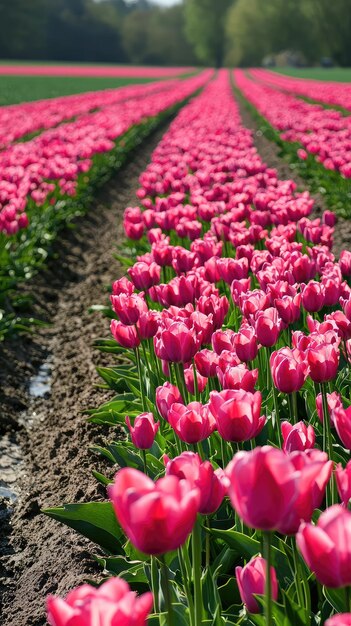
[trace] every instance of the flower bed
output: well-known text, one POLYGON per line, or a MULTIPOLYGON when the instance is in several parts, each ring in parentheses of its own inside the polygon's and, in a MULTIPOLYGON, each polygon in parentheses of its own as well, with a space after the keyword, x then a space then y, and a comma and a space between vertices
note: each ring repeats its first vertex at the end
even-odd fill
POLYGON ((203 92, 179 113, 153 154, 152 161, 140 178, 139 205, 125 210, 124 227, 129 240, 125 252, 126 276, 113 283, 110 310, 112 339, 98 341, 100 349, 115 356, 114 367, 99 368, 99 374, 116 395, 99 409, 89 411, 90 421, 124 429, 127 437, 94 449, 119 468, 113 481, 98 472, 94 475, 107 489, 108 500, 47 509, 45 513, 81 532, 104 550, 98 558, 106 576, 116 576, 97 589, 84 585, 63 599, 49 598, 48 613, 51 625, 89 624, 94 619, 108 625, 152 626, 283 625, 343 626, 350 623, 351 558, 347 539, 351 531, 349 450, 351 446, 349 395, 351 319, 351 253, 344 251, 337 262, 332 252, 334 215, 326 211, 322 221, 309 219, 314 204, 308 192, 298 193, 292 180, 279 181, 276 171, 264 165, 254 146, 251 132, 242 126, 237 105, 232 96, 228 72, 223 71, 203 92))
MULTIPOLYGON (((13 144, 0 153, 0 261, 2 288, 0 298, 1 303, 21 280, 27 279, 41 266, 47 255, 48 247, 61 225, 87 210, 92 191, 122 164, 133 147, 168 115, 169 115, 210 78, 212 72, 208 71, 184 81, 173 81, 157 89, 146 86, 146 95, 141 100, 139 89, 134 97, 117 103, 111 102, 97 111, 80 115, 75 120, 46 131, 27 142, 13 144)), ((16 316, 0 321, 0 337, 16 324, 16 316)))

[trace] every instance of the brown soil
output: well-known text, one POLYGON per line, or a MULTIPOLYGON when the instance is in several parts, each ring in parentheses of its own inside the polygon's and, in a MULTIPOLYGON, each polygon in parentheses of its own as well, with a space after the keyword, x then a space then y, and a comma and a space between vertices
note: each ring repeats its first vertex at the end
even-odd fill
MULTIPOLYGON (((33 291, 36 295, 36 309, 42 311, 51 325, 39 331, 33 339, 20 338, 2 348, 0 354, 0 404, 2 408, 0 422, 0 451, 7 445, 7 453, 0 458, 0 480, 5 477, 18 498, 13 507, 8 508, 8 501, 0 501, 0 554, 2 567, 0 585, 3 597, 1 626, 40 626, 45 623, 45 597, 50 593, 65 594, 70 588, 99 573, 99 569, 94 567, 91 555, 97 548, 71 530, 40 513, 41 507, 105 498, 104 491, 91 475, 92 469, 99 469, 99 459, 88 451, 89 444, 101 442, 105 434, 104 429, 87 423, 80 410, 100 405, 109 396, 106 391, 93 387, 99 380, 94 367, 100 363, 108 364, 110 358, 92 349, 92 343, 96 338, 109 335, 108 320, 98 313, 89 314, 88 309, 92 304, 104 302, 104 294, 112 281, 121 275, 121 269, 113 256, 122 235, 121 216, 126 206, 135 204, 135 191, 138 187, 138 177, 149 162, 151 153, 165 130, 160 130, 140 147, 132 162, 123 169, 99 195, 95 205, 88 215, 78 220, 75 229, 63 232, 56 246, 56 254, 46 270, 35 279, 33 291), (51 371, 51 387, 44 397, 31 398, 28 382, 44 362, 51 371)), ((113 474, 113 469, 104 467, 103 472, 113 474)))
MULTIPOLYGON (((93 208, 88 215, 76 221, 76 229, 63 231, 56 245, 56 256, 33 283, 37 301, 35 307, 51 325, 34 334, 34 338, 20 338, 0 348, 0 404, 2 408, 0 419, 0 494, 3 476, 18 499, 9 507, 9 500, 0 500, 0 555, 1 571, 0 588, 3 598, 2 626, 41 626, 45 623, 45 597, 50 593, 64 594, 72 587, 101 574, 90 556, 97 549, 73 531, 41 514, 40 509, 47 506, 105 498, 104 492, 91 475, 92 469, 99 469, 99 459, 88 451, 89 444, 102 442, 107 433, 102 427, 87 424, 80 410, 100 404, 109 394, 93 385, 100 382, 94 368, 99 363, 108 364, 110 358, 92 349, 94 338, 109 335, 108 321, 99 314, 88 314, 89 305, 103 302, 105 289, 122 271, 112 254, 122 235, 121 214, 125 207, 135 203, 135 191, 138 186, 138 177, 149 161, 151 153, 164 131, 160 130, 140 147, 132 162, 119 173, 99 195, 93 208), (29 383, 44 363, 50 374, 50 386, 44 397, 33 397, 29 392, 29 383)), ((307 188, 303 180, 298 180, 288 164, 279 157, 277 146, 265 138, 246 110, 242 108, 244 124, 253 129, 256 144, 263 159, 271 166, 276 167, 281 178, 294 178, 302 188, 307 188)), ((337 249, 351 239, 350 222, 338 222, 336 238, 337 249)), ((316 215, 324 209, 322 198, 316 198, 316 215)), ((102 471, 113 474, 114 469, 104 465, 102 471)))

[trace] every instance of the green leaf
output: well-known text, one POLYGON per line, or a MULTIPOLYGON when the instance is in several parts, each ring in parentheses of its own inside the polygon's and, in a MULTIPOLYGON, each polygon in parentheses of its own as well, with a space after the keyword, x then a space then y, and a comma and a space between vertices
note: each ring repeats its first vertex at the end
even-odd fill
POLYGON ((44 509, 42 512, 52 518, 63 523, 72 528, 98 545, 107 552, 117 554, 121 549, 122 544, 125 540, 123 532, 117 522, 111 502, 88 502, 90 503, 70 504, 66 504, 60 507, 56 507, 44 509))
POLYGON ((114 575, 123 577, 129 584, 142 583, 148 585, 148 579, 144 570, 144 563, 141 561, 130 561, 121 555, 119 556, 108 557, 104 559, 98 558, 97 559, 100 565, 109 573, 114 575))
POLYGON ((346 603, 345 594, 345 589, 340 589, 328 588, 324 586, 323 589, 323 593, 325 597, 334 609, 339 613, 345 612, 345 601, 346 603))

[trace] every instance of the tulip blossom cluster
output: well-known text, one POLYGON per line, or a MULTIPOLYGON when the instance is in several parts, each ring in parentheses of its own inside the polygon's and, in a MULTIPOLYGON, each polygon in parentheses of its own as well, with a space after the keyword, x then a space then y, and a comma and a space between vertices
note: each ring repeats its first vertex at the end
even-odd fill
POLYGON ((345 116, 338 110, 326 109, 322 105, 309 103, 266 82, 262 82, 248 77, 242 70, 235 70, 235 80, 238 87, 243 94, 280 134, 282 139, 286 141, 300 143, 303 148, 297 152, 300 159, 306 159, 309 154, 313 155, 326 169, 339 171, 346 178, 351 178, 351 117, 345 116))
POLYGON ((105 65, 101 64, 96 65, 82 64, 77 65, 71 64, 60 65, 58 64, 46 64, 42 65, 39 63, 22 65, 1 63, 0 68, 0 75, 41 76, 77 76, 82 77, 86 76, 93 77, 114 77, 119 78, 123 77, 132 78, 150 78, 155 79, 159 78, 176 77, 184 74, 193 72, 196 68, 187 66, 169 67, 120 65, 122 66, 105 65))
POLYGON ((266 626, 283 623, 282 612, 289 622, 298 606, 301 623, 349 624, 351 555, 348 542, 351 531, 351 514, 348 509, 351 496, 351 409, 348 405, 351 344, 351 254, 345 250, 337 260, 332 252, 334 221, 328 213, 323 219, 312 219, 313 200, 307 191, 298 192, 292 180, 281 181, 276 171, 265 164, 253 144, 252 132, 243 127, 231 89, 228 72, 223 71, 177 115, 152 155, 152 160, 140 177, 137 205, 126 207, 123 221, 132 259, 124 276, 113 283, 111 297, 111 339, 104 345, 130 359, 130 372, 118 365, 110 370, 113 390, 121 384, 133 393, 121 393, 96 413, 96 421, 116 422, 124 428, 127 440, 110 446, 102 452, 121 466, 107 490, 114 515, 127 540, 125 552, 130 557, 130 544, 144 555, 139 560, 154 593, 154 613, 166 612, 168 626, 175 626, 180 614, 185 625, 198 626, 220 620, 238 624, 244 615, 264 612, 266 626), (347 588, 345 595, 330 596, 329 588, 347 588), (333 616, 336 600, 344 612, 333 616), (317 594, 316 581, 326 589, 317 594), (235 594, 242 604, 236 606, 232 598, 235 594), (162 595, 154 582, 161 580, 162 595))
POLYGON ((39 206, 63 196, 72 196, 76 194, 79 177, 86 175, 92 167, 96 155, 111 151, 115 146, 115 141, 130 128, 148 118, 155 116, 183 100, 204 84, 210 75, 208 71, 183 81, 173 81, 156 86, 133 87, 134 96, 127 98, 109 92, 105 106, 101 95, 87 100, 82 108, 82 113, 74 120, 46 130, 29 141, 10 145, 0 153, 0 232, 10 235, 29 225, 26 210, 29 199, 39 206), (97 111, 90 110, 94 103, 101 102, 97 111))
POLYGON ((293 77, 280 74, 267 70, 254 68, 250 70, 250 75, 256 79, 267 83, 284 91, 330 105, 342 107, 351 111, 351 89, 350 84, 345 83, 293 77))
POLYGON ((138 85, 129 85, 124 87, 80 94, 27 102, 16 105, 4 106, 0 108, 0 150, 26 135, 52 128, 69 119, 76 119, 80 116, 127 100, 131 98, 140 98, 155 92, 160 92, 164 89, 168 89, 171 85, 179 84, 179 81, 164 81, 155 83, 138 85))

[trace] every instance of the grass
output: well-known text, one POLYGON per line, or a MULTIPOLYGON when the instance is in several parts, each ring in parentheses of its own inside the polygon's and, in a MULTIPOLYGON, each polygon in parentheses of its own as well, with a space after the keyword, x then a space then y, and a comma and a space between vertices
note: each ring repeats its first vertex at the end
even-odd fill
POLYGON ((14 76, 9 76, 0 76, 0 105, 7 105, 47 98, 51 98, 68 95, 111 88, 117 88, 125 85, 150 82, 155 79, 134 78, 80 77, 14 76))
POLYGON ((304 78, 325 81, 347 82, 351 82, 351 68, 331 68, 327 69, 318 67, 304 68, 294 68, 287 67, 283 68, 268 68, 277 73, 286 75, 297 78, 304 78))

